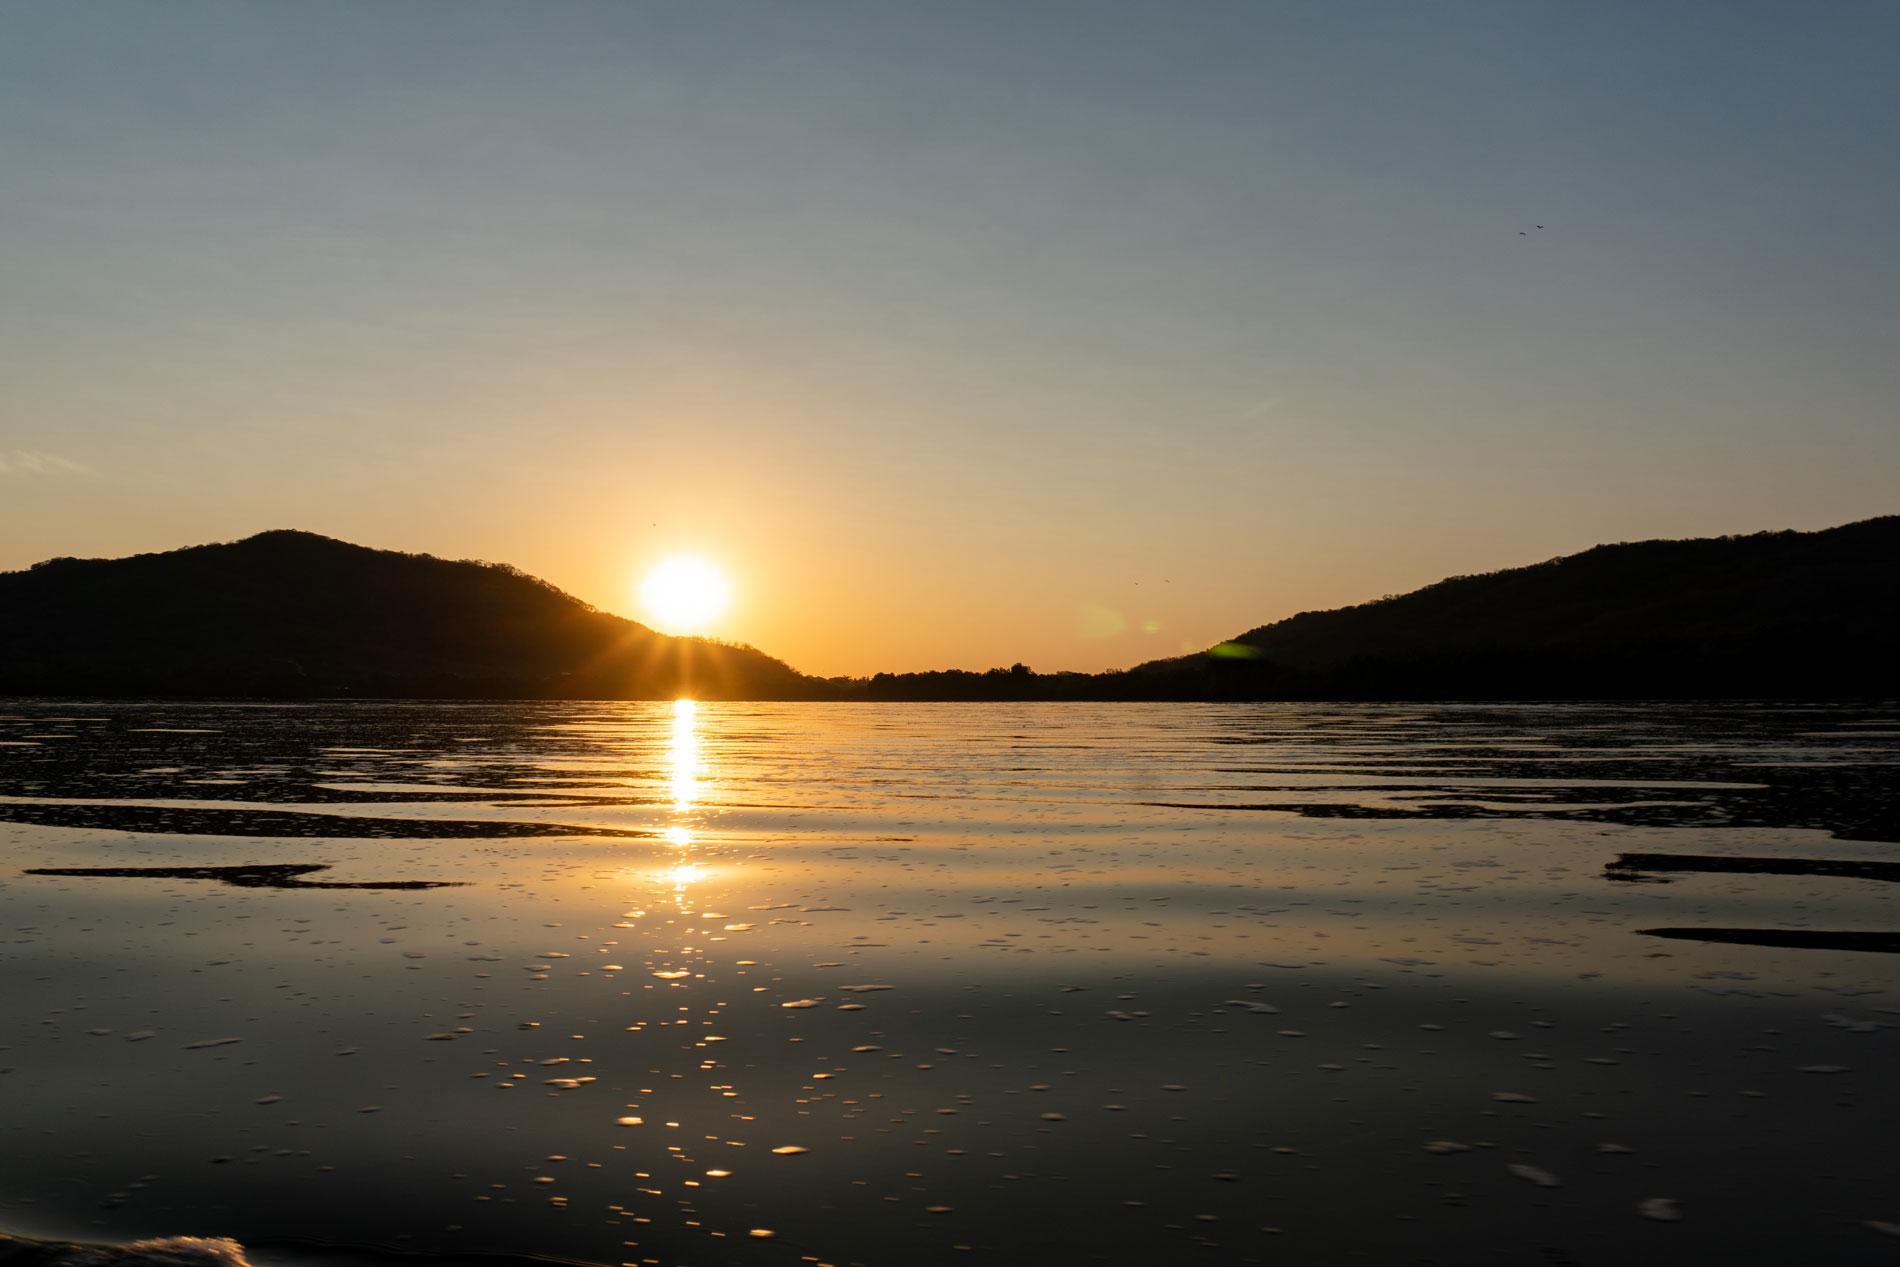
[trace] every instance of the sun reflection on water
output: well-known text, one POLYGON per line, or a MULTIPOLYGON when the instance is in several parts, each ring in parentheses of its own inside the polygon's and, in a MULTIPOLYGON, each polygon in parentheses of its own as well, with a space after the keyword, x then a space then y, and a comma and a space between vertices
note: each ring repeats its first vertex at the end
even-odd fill
POLYGON ((684 813, 692 809, 699 796, 698 780, 702 771, 697 732, 697 705, 693 699, 675 700, 673 722, 669 745, 670 783, 675 813, 684 813))
POLYGON ((676 902, 683 904, 689 887, 705 876, 705 868, 695 863, 679 863, 663 873, 666 879, 672 886, 676 902))
MULTIPOLYGON (((1728 823, 1763 792, 1731 755, 1805 753, 1777 729, 1725 748, 1707 717, 1567 709, 1508 716, 1399 709, 864 712, 667 701, 582 709, 553 727, 537 705, 471 739, 490 711, 450 707, 422 733, 406 707, 371 730, 355 707, 305 723, 338 742, 311 759, 268 714, 204 757, 205 770, 273 779, 305 765, 348 797, 413 795, 414 836, 394 845, 428 874, 498 882, 309 911, 268 945, 236 923, 187 946, 169 921, 128 918, 133 873, 178 881, 186 868, 125 868, 122 840, 95 830, 103 897, 64 871, 0 886, 11 937, 49 967, 10 978, 8 1005, 51 1033, 6 1054, 52 1093, 20 1098, 0 1125, 0 1179, 52 1209, 123 1184, 124 1129, 172 1163, 256 1159, 178 1208, 104 1201, 99 1217, 221 1220, 231 1198, 258 1197, 274 1151, 289 1185, 311 1159, 351 1183, 412 1179, 431 1201, 469 1189, 457 1223, 412 1233, 443 1261, 533 1248, 574 1262, 723 1262, 737 1243, 784 1261, 952 1262, 969 1248, 1072 1236, 1078 1259, 1248 1261, 1323 1261, 1370 1207, 1393 1215, 1365 1257, 1427 1234, 1460 1261, 1601 1232, 1599 1214, 1617 1202, 1638 1239, 1659 1223, 1728 1229, 1755 1203, 1776 1235, 1791 1208, 1823 1211, 1807 1235, 1835 1262, 1830 1227, 1886 1198, 1873 1180, 1828 1162, 1878 1149, 1874 1103, 1816 1136, 1816 1105, 1882 1089, 1865 1048, 1891 984, 1876 965, 1673 942, 1667 958, 1627 944, 1671 907, 1759 912, 1779 926, 1824 889, 1752 898, 1760 877, 1690 879, 1711 856, 1654 852, 1670 830, 1692 851, 1753 839, 1728 823), (1764 1150, 1761 1184, 1720 1207, 1704 1168, 1673 1184, 1683 1126, 1666 1105, 1742 1103, 1704 1119, 1733 1156, 1764 1150), (516 848, 434 831, 506 815, 508 829, 566 824, 573 838, 516 848), (149 1039, 158 987, 185 1003, 132 1080, 101 1038, 149 1039), (269 1084, 308 1100, 321 1138, 238 1105, 269 1084), (1675 887, 1611 884, 1639 858, 1662 861, 1675 887), (97 1074, 89 1094, 111 1117, 71 1113, 72 1068, 97 1074), (377 1053, 374 1066, 304 1059, 314 1043, 377 1053), (40 1174, 17 1156, 85 1129, 40 1174), (1608 1175, 1633 1152, 1651 1180, 1608 1175), (1559 1172, 1584 1206, 1550 1203, 1559 1172), (1495 1214, 1463 1233, 1472 1198, 1495 1214), (1354 1166, 1377 1183, 1335 1193, 1354 1166), (220 996, 203 989, 213 952, 220 996)), ((131 778, 171 778, 144 740, 101 741, 67 790, 92 821, 131 778)), ((291 1213, 360 1240, 404 1235, 415 1203, 344 1202, 291 1213)), ((388 819, 324 849, 338 886, 388 877, 388 819)), ((1893 758, 1862 732, 1886 717, 1813 743, 1873 752, 1855 775, 1874 787, 1893 758)), ((80 838, 51 822, 19 840, 59 862, 80 838)), ((1847 924, 1875 922, 1881 895, 1837 897, 1847 924)), ((294 897, 233 888, 201 912, 294 897)), ((1820 846, 1857 866, 1879 866, 1879 844, 1820 846)), ((0 787, 42 791, 39 766, 0 787)))
POLYGON ((683 697, 674 702, 668 749, 669 781, 672 794, 672 811, 677 820, 664 830, 663 837, 674 852, 671 865, 660 874, 671 888, 674 906, 686 912, 690 887, 705 875, 705 868, 693 860, 690 853, 695 843, 690 817, 700 796, 699 780, 704 768, 700 755, 697 702, 683 697))

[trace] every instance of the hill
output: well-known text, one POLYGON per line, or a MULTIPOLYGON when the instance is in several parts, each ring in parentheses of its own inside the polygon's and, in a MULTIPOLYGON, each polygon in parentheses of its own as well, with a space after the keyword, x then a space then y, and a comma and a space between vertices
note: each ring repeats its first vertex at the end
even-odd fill
POLYGON ((1102 674, 1037 674, 1024 667, 814 680, 751 648, 666 635, 601 611, 508 566, 374 550, 299 531, 271 531, 242 541, 113 560, 56 559, 0 576, 0 694, 283 697, 638 698, 917 700, 1713 698, 1717 697, 1900 697, 1900 515, 1819 531, 1607 545, 1533 566, 1449 579, 1410 593, 1266 624, 1201 653, 1102 674))
POLYGON ((1150 692, 1198 697, 1580 698, 1900 695, 1900 515, 1814 532, 1781 531, 1730 537, 1607 545, 1532 566, 1448 579, 1416 591, 1338 610, 1304 613, 1247 632, 1202 654, 1144 665, 1133 671, 1150 692))
POLYGON ((110 560, 60 558, 0 576, 0 694, 90 694, 164 696, 603 698, 799 698, 817 685, 755 649, 671 636, 599 610, 511 567, 360 547, 307 532, 271 531, 239 541, 110 560))

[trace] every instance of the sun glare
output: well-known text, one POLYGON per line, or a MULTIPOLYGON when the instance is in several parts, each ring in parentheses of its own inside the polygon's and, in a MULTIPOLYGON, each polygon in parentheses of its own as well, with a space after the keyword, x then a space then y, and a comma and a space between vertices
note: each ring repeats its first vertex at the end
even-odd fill
POLYGON ((731 587, 724 573, 714 564, 695 556, 676 556, 662 561, 646 574, 639 591, 643 608, 657 628, 669 634, 690 634, 704 632, 727 608, 731 595, 731 587))

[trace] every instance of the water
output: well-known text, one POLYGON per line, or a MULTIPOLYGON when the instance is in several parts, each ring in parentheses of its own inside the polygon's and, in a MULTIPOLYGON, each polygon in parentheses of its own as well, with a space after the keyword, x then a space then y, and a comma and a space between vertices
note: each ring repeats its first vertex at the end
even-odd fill
POLYGON ((0 1228, 45 1237, 234 1236, 256 1262, 381 1261, 361 1246, 467 1262, 487 1253, 618 1263, 1891 1261, 1900 1245, 1895 1058, 1900 709, 1789 706, 219 705, 0 703, 0 1228))

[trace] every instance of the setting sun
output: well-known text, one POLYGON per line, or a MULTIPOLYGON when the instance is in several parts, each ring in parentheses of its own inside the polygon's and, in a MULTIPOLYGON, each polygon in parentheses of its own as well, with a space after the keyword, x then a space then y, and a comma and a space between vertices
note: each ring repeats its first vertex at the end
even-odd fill
POLYGON ((674 556, 659 563, 647 573, 640 586, 639 594, 643 609, 654 625, 663 632, 678 635, 704 632, 727 608, 731 595, 731 586, 722 570, 705 559, 694 556, 674 556))

